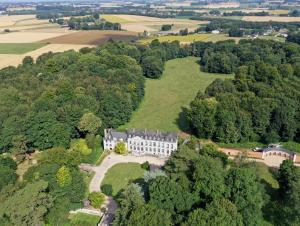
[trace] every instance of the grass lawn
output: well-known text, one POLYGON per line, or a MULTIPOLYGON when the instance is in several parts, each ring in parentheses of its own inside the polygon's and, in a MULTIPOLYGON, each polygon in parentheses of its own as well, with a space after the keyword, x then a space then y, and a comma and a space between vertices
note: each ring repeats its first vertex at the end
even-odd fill
POLYGON ((136 163, 121 163, 115 165, 108 170, 103 181, 101 185, 111 185, 112 187, 112 196, 116 196, 120 190, 125 188, 130 182, 140 178, 142 177, 145 171, 146 170, 142 169, 140 164, 136 163))
POLYGON ((0 54, 24 54, 40 48, 46 45, 47 44, 41 43, 0 43, 0 54))
POLYGON ((214 42, 232 39, 238 41, 242 38, 240 38, 230 37, 224 34, 192 34, 190 35, 183 36, 177 35, 168 35, 157 37, 153 37, 139 40, 140 43, 147 44, 151 42, 152 40, 157 39, 161 42, 171 42, 177 40, 181 42, 187 43, 195 41, 214 42))
POLYGON ((176 59, 166 62, 165 70, 161 78, 156 80, 146 79, 145 96, 140 106, 134 113, 130 122, 120 127, 120 129, 133 128, 143 128, 155 130, 170 131, 179 131, 181 129, 186 130, 187 128, 185 118, 183 114, 183 109, 188 107, 190 103, 195 97, 199 90, 204 92, 207 86, 217 78, 232 78, 232 75, 213 74, 200 71, 200 67, 197 63, 198 58, 194 57, 188 57, 186 58, 176 59))
POLYGON ((99 216, 91 215, 83 213, 75 213, 77 214, 72 214, 69 216, 70 222, 64 225, 65 226, 96 226, 99 221, 100 221, 100 217, 99 216))

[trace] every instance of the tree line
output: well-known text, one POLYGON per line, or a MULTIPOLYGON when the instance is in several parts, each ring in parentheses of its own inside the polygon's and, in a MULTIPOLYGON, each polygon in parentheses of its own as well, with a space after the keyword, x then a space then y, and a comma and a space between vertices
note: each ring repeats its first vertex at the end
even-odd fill
POLYGON ((299 123, 300 113, 299 91, 300 77, 299 72, 300 62, 299 60, 300 46, 293 43, 282 43, 270 41, 254 40, 242 40, 237 44, 229 41, 212 44, 196 44, 203 70, 208 72, 219 73, 235 73, 235 78, 232 80, 222 80, 218 79, 208 86, 205 93, 199 93, 191 104, 188 113, 188 118, 195 134, 200 137, 212 139, 219 142, 230 143, 250 141, 259 141, 267 143, 282 141, 300 141, 300 127, 299 123))
POLYGON ((143 178, 131 184, 117 195, 119 205, 113 225, 117 226, 150 225, 162 225, 166 226, 177 225, 187 226, 192 225, 234 225, 238 226, 265 225, 267 221, 276 225, 296 225, 299 221, 300 178, 299 169, 294 166, 291 160, 285 160, 275 175, 280 188, 274 191, 269 184, 264 183, 264 177, 257 173, 259 165, 248 163, 241 158, 230 162, 225 154, 219 153, 213 145, 204 145, 198 152, 194 148, 195 143, 191 143, 187 146, 181 147, 167 162, 163 170, 146 173, 143 178))

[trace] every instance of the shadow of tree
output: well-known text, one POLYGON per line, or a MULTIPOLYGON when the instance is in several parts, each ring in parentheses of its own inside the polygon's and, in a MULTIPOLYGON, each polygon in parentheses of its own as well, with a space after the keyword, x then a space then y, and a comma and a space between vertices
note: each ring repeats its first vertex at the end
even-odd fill
POLYGON ((180 108, 183 110, 179 113, 178 119, 177 117, 176 122, 176 123, 181 131, 188 133, 191 133, 191 129, 187 118, 188 109, 185 107, 180 108))

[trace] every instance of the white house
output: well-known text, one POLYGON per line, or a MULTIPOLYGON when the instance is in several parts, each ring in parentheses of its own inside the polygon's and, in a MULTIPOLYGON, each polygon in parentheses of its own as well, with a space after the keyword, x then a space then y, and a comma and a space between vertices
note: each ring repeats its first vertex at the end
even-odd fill
POLYGON ((137 129, 128 130, 125 132, 118 132, 111 129, 105 129, 104 134, 103 144, 105 150, 112 150, 115 148, 116 144, 120 142, 124 142, 128 151, 135 155, 153 155, 161 157, 165 157, 170 156, 172 152, 176 151, 178 147, 178 133, 162 132, 156 131, 156 132, 144 130, 135 130, 137 129))

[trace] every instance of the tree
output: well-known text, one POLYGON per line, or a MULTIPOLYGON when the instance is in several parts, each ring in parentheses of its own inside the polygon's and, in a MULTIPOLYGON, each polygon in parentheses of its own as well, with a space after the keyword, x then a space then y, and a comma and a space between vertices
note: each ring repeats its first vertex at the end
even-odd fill
POLYGON ((23 60, 23 62, 22 60, 23 65, 33 65, 34 63, 34 61, 32 57, 30 56, 26 56, 23 60))
POLYGON ((23 188, 17 191, 11 196, 6 199, 3 203, 1 203, 2 208, 0 210, 0 218, 5 219, 9 225, 24 225, 28 226, 35 225, 43 225, 43 218, 49 209, 53 204, 52 197, 46 193, 48 185, 48 183, 44 181, 39 181, 34 183, 29 183, 23 188))
POLYGON ((101 127, 102 123, 101 119, 96 116, 92 113, 85 113, 81 118, 78 126, 79 130, 85 133, 90 133, 95 134, 100 127, 101 127))
POLYGON ((262 221, 262 217, 263 195, 263 191, 257 179, 254 169, 245 167, 241 168, 232 168, 229 172, 225 180, 228 190, 229 198, 236 206, 238 210, 241 214, 243 218, 244 225, 260 225, 262 221))
POLYGON ((164 176, 160 176, 151 181, 150 180, 149 193, 150 199, 149 204, 155 206, 164 210, 172 214, 179 213, 189 210, 195 202, 197 200, 189 192, 183 188, 177 183, 164 176))
POLYGON ((90 200, 91 204, 94 208, 100 208, 103 203, 105 199, 104 195, 102 193, 98 192, 93 192, 89 194, 88 199, 90 200))
POLYGON ((60 187, 64 187, 70 185, 72 181, 72 177, 71 176, 70 171, 66 166, 62 166, 61 169, 60 167, 56 174, 56 178, 58 183, 60 187))
POLYGON ((159 78, 161 75, 163 71, 164 66, 162 60, 153 56, 147 56, 143 58, 141 64, 143 71, 143 72, 146 77, 153 78, 159 78))
POLYGON ((115 218, 113 224, 115 226, 126 226, 128 225, 128 221, 130 217, 134 210, 139 209, 144 205, 144 199, 143 195, 141 191, 141 187, 136 184, 129 184, 131 185, 127 186, 121 194, 119 199, 118 199, 120 206, 120 208, 116 210, 115 218))
POLYGON ((188 218, 187 221, 182 225, 185 226, 193 225, 206 226, 220 226, 227 225, 238 226, 242 226, 243 224, 241 215, 239 214, 235 205, 228 200, 224 199, 220 199, 222 200, 216 200, 209 204, 208 205, 205 209, 206 210, 201 209, 197 209, 190 213, 188 218))
POLYGON ((284 160, 281 164, 278 173, 279 192, 279 193, 282 200, 285 201, 291 193, 292 185, 296 180, 296 165, 295 167, 292 160, 284 160))
POLYGON ((129 218, 127 226, 134 226, 138 225, 141 226, 160 225, 169 226, 173 225, 172 222, 171 214, 162 209, 148 205, 143 205, 139 208, 134 210, 129 218))
POLYGON ((14 184, 16 182, 17 178, 17 176, 14 169, 7 167, 9 166, 0 165, 0 192, 6 185, 10 184, 14 184))
POLYGON ((244 33, 243 30, 235 28, 232 28, 228 31, 229 37, 242 37, 244 33))
POLYGON ((224 178, 225 174, 223 166, 220 160, 211 158, 207 156, 201 156, 193 162, 194 172, 193 170, 192 176, 194 183, 193 188, 197 194, 199 194, 200 198, 206 202, 209 202, 213 200, 218 199, 224 196, 225 192, 225 183, 224 178))
POLYGON ((93 149, 90 149, 87 145, 87 143, 85 139, 80 139, 73 141, 71 144, 71 148, 75 151, 80 153, 86 156, 91 154, 92 150, 93 149))
POLYGON ((66 125, 57 121, 55 118, 55 113, 48 111, 46 112, 42 112, 30 114, 27 119, 27 125, 28 127, 26 131, 26 135, 31 146, 42 149, 44 149, 61 146, 64 147, 68 147, 70 140, 71 133, 70 128, 66 125))
POLYGON ((127 152, 126 146, 124 142, 118 142, 115 147, 115 150, 114 151, 119 154, 126 154, 127 152))

